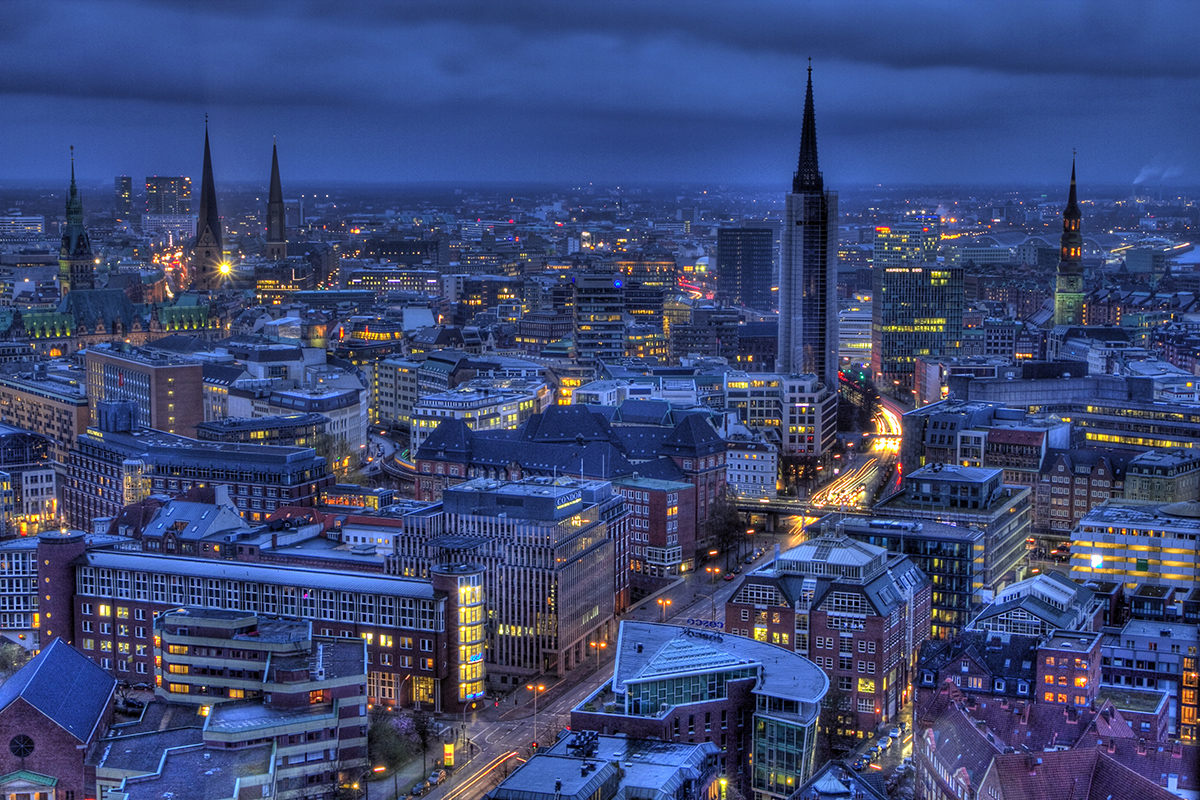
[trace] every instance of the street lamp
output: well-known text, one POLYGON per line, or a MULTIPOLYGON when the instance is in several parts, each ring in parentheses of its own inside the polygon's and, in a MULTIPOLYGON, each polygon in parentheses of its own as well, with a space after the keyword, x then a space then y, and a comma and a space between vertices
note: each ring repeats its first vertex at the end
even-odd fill
POLYGON ((704 569, 710 576, 710 584, 715 584, 716 577, 721 571, 720 566, 709 566, 704 569))
POLYGON ((600 664, 600 658, 601 650, 607 647, 607 641, 594 641, 589 643, 589 646, 595 650, 597 661, 597 670, 599 670, 600 664))
POLYGON ((657 600, 661 610, 661 621, 665 624, 665 617, 667 609, 672 603, 671 599, 659 597, 657 600))
POLYGON ((545 691, 547 688, 543 685, 527 684, 526 689, 534 692, 534 708, 535 712, 534 719, 534 741, 536 744, 538 737, 538 713, 537 706, 539 694, 545 691))

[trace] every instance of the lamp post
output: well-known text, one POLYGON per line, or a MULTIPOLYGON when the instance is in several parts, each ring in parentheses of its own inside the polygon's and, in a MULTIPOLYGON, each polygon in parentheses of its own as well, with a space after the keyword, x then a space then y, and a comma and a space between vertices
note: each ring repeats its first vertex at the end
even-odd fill
POLYGON ((709 566, 705 567, 705 571, 710 575, 710 584, 715 584, 715 580, 717 575, 721 573, 721 568, 718 566, 709 566))
POLYGON ((596 655, 597 671, 600 667, 600 658, 601 650, 607 647, 607 641, 593 641, 589 642, 589 646, 595 650, 596 655))
POLYGON ((661 610, 661 621, 665 624, 665 616, 668 608, 672 603, 672 599, 659 597, 657 600, 661 610))
POLYGON ((539 694, 545 691, 546 687, 540 684, 527 684, 526 688, 534 693, 534 708, 535 712, 534 719, 534 741, 536 744, 538 737, 538 715, 537 706, 539 694))

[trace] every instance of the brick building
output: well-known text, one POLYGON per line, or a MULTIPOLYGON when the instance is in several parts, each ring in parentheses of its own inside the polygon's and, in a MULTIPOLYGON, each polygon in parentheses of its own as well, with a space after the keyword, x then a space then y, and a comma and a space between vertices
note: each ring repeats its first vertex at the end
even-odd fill
POLYGON ((907 555, 889 555, 885 549, 836 535, 819 536, 777 557, 773 562, 744 576, 724 610, 726 631, 781 646, 805 656, 824 670, 839 704, 836 715, 826 720, 826 733, 840 740, 864 738, 885 722, 894 719, 909 698, 915 656, 930 634, 930 604, 932 584, 907 555))
POLYGON ((95 771, 84 762, 88 748, 105 733, 112 719, 116 681, 77 652, 64 639, 56 639, 0 686, 0 726, 8 745, 0 749, 0 789, 6 797, 50 797, 67 800, 95 797, 95 771))
POLYGON ((139 421, 146 427, 188 437, 195 436, 196 425, 204 421, 203 404, 203 367, 195 361, 158 355, 136 350, 122 351, 109 346, 100 345, 88 348, 84 357, 88 399, 94 416, 98 402, 131 401, 137 404, 139 421))
POLYGON ((187 534, 197 516, 169 503, 159 511, 168 532, 152 549, 153 535, 145 541, 86 536, 77 531, 43 533, 38 537, 38 577, 45 595, 39 606, 47 636, 61 633, 100 667, 131 683, 148 682, 155 671, 152 624, 156 614, 181 606, 292 617, 311 622, 316 635, 367 641, 367 701, 387 706, 420 706, 436 711, 458 709, 459 625, 447 625, 447 592, 437 579, 405 579, 382 574, 383 559, 369 556, 377 573, 366 571, 353 555, 318 533, 313 525, 277 529, 220 526, 187 534), (172 531, 176 514, 185 527, 172 531))
POLYGON ((629 563, 631 588, 634 597, 640 597, 666 585, 680 575, 695 569, 696 535, 695 488, 691 483, 644 478, 636 474, 613 481, 614 489, 622 496, 629 511, 632 546, 627 558, 617 558, 617 564, 629 563))
POLYGON ((336 483, 325 461, 309 448, 202 441, 137 426, 136 410, 130 402, 98 404, 98 424, 79 437, 77 446, 68 459, 68 476, 63 490, 64 510, 71 526, 89 529, 94 518, 116 516, 125 505, 138 502, 153 493, 179 494, 193 488, 227 485, 239 511, 249 520, 262 521, 278 508, 286 506, 314 506, 318 501, 321 489, 336 483))

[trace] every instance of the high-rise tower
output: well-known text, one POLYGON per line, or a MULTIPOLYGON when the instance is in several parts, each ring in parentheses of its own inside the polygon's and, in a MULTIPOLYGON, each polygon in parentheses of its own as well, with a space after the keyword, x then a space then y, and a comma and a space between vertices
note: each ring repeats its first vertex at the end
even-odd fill
POLYGON ((778 329, 778 371, 784 374, 816 374, 830 391, 837 393, 838 340, 836 294, 836 269, 837 193, 824 190, 822 175, 818 168, 816 131, 810 65, 808 76, 798 168, 794 176, 792 190, 786 197, 780 276, 780 311, 778 329))
POLYGON ((287 258, 287 250, 285 216, 285 208, 281 186, 277 154, 277 145, 273 145, 272 163, 267 212, 267 233, 266 237, 267 253, 267 258, 271 260, 281 260, 287 258))
POLYGON ((73 290, 94 288, 95 263, 84 221, 83 208, 75 177, 72 146, 71 151, 71 181, 66 203, 66 221, 62 237, 59 258, 59 274, 60 292, 64 295, 73 290))
POLYGON ((193 242, 189 262, 189 270, 192 281, 192 289, 209 290, 217 288, 223 278, 228 275, 228 268, 223 260, 221 225, 216 202, 207 123, 206 121, 202 180, 196 238, 193 242))
POLYGON ((1054 313, 1054 325, 1082 325, 1084 301, 1082 255, 1081 213, 1077 201, 1075 163, 1073 158, 1068 202, 1063 215, 1063 231, 1060 241, 1060 260, 1057 268, 1054 313))

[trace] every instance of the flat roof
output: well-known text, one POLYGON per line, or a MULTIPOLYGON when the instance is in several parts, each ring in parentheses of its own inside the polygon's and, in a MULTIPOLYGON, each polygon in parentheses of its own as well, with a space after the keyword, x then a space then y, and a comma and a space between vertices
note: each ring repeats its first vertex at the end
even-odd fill
POLYGON ((270 584, 360 592, 433 600, 435 595, 431 584, 427 581, 394 576, 336 572, 314 568, 227 561, 223 559, 208 559, 134 553, 122 551, 90 550, 83 557, 87 566, 92 566, 144 571, 150 573, 178 573, 197 576, 260 582, 270 584))
POLYGON ((1124 686, 1102 685, 1097 690, 1097 698, 1101 701, 1108 699, 1120 710, 1127 710, 1142 713, 1154 713, 1168 700, 1168 692, 1146 689, 1138 689, 1124 686))

